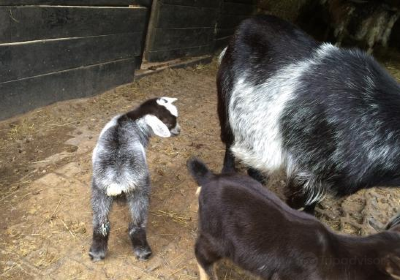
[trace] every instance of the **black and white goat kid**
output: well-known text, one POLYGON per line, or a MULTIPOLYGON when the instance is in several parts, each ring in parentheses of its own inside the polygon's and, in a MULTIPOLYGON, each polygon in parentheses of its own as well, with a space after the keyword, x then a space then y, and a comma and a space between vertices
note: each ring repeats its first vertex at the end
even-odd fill
POLYGON ((105 258, 110 230, 110 225, 108 217, 114 198, 122 195, 126 197, 132 219, 129 229, 129 234, 135 255, 140 259, 144 260, 150 257, 151 249, 147 242, 146 235, 147 212, 148 212, 150 188, 150 179, 146 159, 145 149, 149 141, 150 136, 155 135, 162 137, 177 136, 180 132, 180 127, 177 122, 178 112, 176 106, 172 104, 177 100, 176 98, 163 97, 147 100, 134 110, 122 115, 115 116, 101 131, 97 144, 93 152, 92 202, 93 214, 93 240, 89 254, 92 260, 96 261, 105 258))
POLYGON ((226 145, 226 151, 223 172, 230 172, 235 170, 234 159, 238 158, 249 167, 249 174, 254 175, 256 170, 268 174, 280 169, 286 170, 288 181, 287 195, 289 204, 295 208, 306 207, 310 212, 329 190, 339 196, 349 195, 361 189, 376 186, 400 186, 400 85, 372 57, 357 49, 342 49, 327 43, 319 43, 290 23, 273 16, 258 16, 244 21, 238 28, 228 47, 221 54, 217 81, 218 93, 218 110, 221 127, 221 139, 226 145))

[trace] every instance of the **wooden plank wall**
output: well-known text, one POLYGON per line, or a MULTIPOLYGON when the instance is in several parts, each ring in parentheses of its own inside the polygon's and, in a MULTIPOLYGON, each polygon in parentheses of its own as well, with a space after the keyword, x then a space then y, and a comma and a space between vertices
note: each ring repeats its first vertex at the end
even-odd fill
POLYGON ((216 49, 220 48, 226 45, 230 37, 239 23, 244 19, 252 15, 256 8, 257 0, 153 0, 152 14, 148 31, 145 53, 145 59, 150 62, 158 62, 170 60, 187 56, 198 56, 212 53, 216 49))
POLYGON ((153 0, 152 14, 149 26, 147 38, 145 54, 145 59, 150 62, 157 61, 164 61, 187 56, 198 56, 211 53, 214 45, 214 32, 217 20, 219 14, 220 0, 153 0))
POLYGON ((219 49, 223 48, 228 44, 230 37, 234 33, 235 29, 241 21, 251 16, 255 12, 257 3, 256 0, 222 0, 220 15, 218 19, 216 32, 215 39, 215 49, 219 49))
POLYGON ((148 9, 144 7, 134 6, 138 2, 131 0, 47 0, 0 0, 0 119, 4 119, 40 106, 63 100, 94 95, 119 85, 133 81, 135 69, 140 60, 148 17, 148 9))

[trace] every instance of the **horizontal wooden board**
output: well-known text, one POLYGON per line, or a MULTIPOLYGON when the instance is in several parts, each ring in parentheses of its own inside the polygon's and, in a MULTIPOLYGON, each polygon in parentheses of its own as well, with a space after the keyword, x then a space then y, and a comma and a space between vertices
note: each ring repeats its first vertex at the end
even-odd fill
POLYGON ((213 42, 214 32, 214 28, 204 28, 182 29, 157 29, 153 29, 154 40, 150 51, 171 50, 182 48, 186 48, 204 45, 208 45, 213 42))
POLYGON ((93 36, 137 32, 142 32, 145 28, 146 24, 147 12, 147 8, 106 8, 84 7, 66 7, 48 6, 44 7, 24 6, 19 7, 0 7, 0 16, 6 16, 9 20, 4 26, 0 26, 0 43, 18 42, 35 40, 61 38, 93 36))
POLYGON ((123 59, 132 58, 141 54, 142 42, 142 33, 131 33, 127 34, 107 35, 105 36, 67 39, 46 41, 37 41, 30 43, 23 43, 15 45, 0 45, 0 83, 13 80, 46 74, 63 70, 107 62, 123 59))
POLYGON ((239 3, 250 4, 255 5, 257 4, 257 0, 223 0, 224 2, 239 3))
POLYGON ((145 57, 147 61, 152 62, 157 62, 166 61, 170 60, 187 56, 199 56, 209 54, 211 53, 213 46, 214 45, 207 45, 203 46, 199 46, 188 48, 184 48, 172 50, 158 51, 149 51, 145 53, 145 57))
POLYGON ((167 4, 186 6, 206 7, 219 7, 219 4, 220 6, 222 0, 159 0, 161 3, 166 4, 167 4))
POLYGON ((166 4, 161 4, 159 8, 158 14, 158 18, 156 21, 155 27, 160 28, 181 28, 204 27, 214 27, 218 16, 219 10, 215 8, 196 7, 184 6, 177 6, 166 4))
POLYGON ((256 7, 252 4, 251 3, 249 4, 237 3, 225 2, 222 7, 222 9, 221 14, 232 15, 251 15, 254 11, 256 7))
POLYGON ((217 50, 225 48, 228 44, 230 40, 231 37, 229 36, 227 37, 220 38, 215 40, 214 49, 217 50))
POLYGON ((138 1, 132 0, 0 0, 0 6, 8 6, 31 5, 57 5, 72 6, 70 5, 79 6, 97 6, 101 5, 108 6, 122 6, 133 5, 138 1))
POLYGON ((235 28, 244 20, 250 17, 250 15, 248 16, 227 15, 221 15, 218 21, 217 28, 224 29, 235 28))
POLYGON ((4 119, 27 111, 38 107, 43 106, 59 101, 75 98, 86 97, 101 93, 119 85, 132 82, 134 77, 134 59, 118 61, 108 63, 75 69, 37 77, 10 82, 0 83, 0 97, 2 101, 0 103, 0 119, 4 119))
POLYGON ((216 32, 216 36, 217 40, 219 38, 227 37, 233 35, 236 29, 234 28, 231 28, 227 29, 217 29, 216 32))

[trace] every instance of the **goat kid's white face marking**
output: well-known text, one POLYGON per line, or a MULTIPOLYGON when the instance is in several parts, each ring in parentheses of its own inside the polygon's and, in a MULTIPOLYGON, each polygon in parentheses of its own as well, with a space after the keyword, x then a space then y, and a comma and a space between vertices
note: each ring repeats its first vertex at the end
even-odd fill
POLYGON ((157 100, 157 102, 158 104, 165 107, 173 116, 178 117, 178 111, 176 106, 172 104, 173 102, 177 101, 177 98, 163 97, 162 97, 157 100))
POLYGON ((152 115, 149 114, 144 117, 145 122, 151 127, 155 135, 166 138, 171 136, 171 133, 166 125, 159 119, 156 116, 152 115))

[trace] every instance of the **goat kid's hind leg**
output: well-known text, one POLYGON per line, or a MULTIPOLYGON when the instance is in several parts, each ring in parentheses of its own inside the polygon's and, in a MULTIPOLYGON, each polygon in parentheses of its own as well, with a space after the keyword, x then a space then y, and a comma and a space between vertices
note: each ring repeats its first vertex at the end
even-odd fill
POLYGON ((147 260, 151 256, 152 252, 150 247, 148 244, 146 234, 146 228, 148 211, 149 203, 149 198, 148 194, 139 193, 138 191, 133 194, 127 194, 127 199, 132 219, 132 221, 129 227, 129 234, 132 244, 134 252, 136 256, 139 260, 147 260))
POLYGON ((93 220, 93 238, 91 247, 89 253, 89 255, 93 261, 98 261, 104 259, 107 251, 108 241, 110 230, 110 224, 108 219, 108 215, 111 209, 113 198, 108 196, 95 185, 95 183, 92 183, 92 198, 93 220))
POLYGON ((206 238, 200 236, 197 240, 195 246, 195 254, 197 261, 199 272, 200 280, 218 280, 215 270, 214 263, 222 258, 213 250, 213 248, 206 238))

